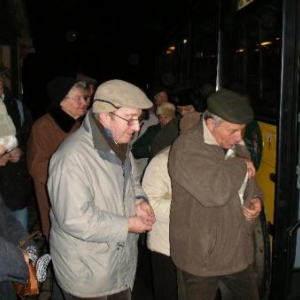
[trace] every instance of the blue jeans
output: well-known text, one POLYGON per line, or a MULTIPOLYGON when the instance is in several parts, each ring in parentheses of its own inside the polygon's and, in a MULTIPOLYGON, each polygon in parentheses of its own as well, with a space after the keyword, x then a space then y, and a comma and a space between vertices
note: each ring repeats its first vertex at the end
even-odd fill
POLYGON ((21 223, 26 230, 28 230, 28 208, 26 207, 24 208, 19 210, 13 211, 12 212, 13 216, 21 223))

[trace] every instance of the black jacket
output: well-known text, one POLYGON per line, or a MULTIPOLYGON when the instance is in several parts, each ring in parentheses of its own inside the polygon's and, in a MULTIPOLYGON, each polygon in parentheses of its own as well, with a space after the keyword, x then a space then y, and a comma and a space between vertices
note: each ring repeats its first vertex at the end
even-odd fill
POLYGON ((17 101, 6 88, 5 93, 4 104, 6 105, 7 111, 13 121, 16 128, 19 145, 23 152, 22 158, 16 163, 9 162, 4 166, 0 166, 0 190, 5 200, 6 205, 13 211, 25 208, 29 203, 33 196, 33 185, 27 169, 26 158, 26 147, 30 129, 32 124, 32 120, 30 112, 23 105, 24 119, 20 114, 17 101))
POLYGON ((151 143, 153 139, 156 135, 161 129, 161 127, 160 123, 156 124, 148 127, 144 134, 140 137, 132 144, 132 148, 131 151, 133 155, 136 159, 145 158, 150 158, 151 150, 151 143))
POLYGON ((179 135, 179 124, 182 117, 181 115, 178 115, 174 118, 156 134, 153 138, 151 142, 151 149, 150 158, 154 157, 157 153, 169 146, 170 146, 179 135))

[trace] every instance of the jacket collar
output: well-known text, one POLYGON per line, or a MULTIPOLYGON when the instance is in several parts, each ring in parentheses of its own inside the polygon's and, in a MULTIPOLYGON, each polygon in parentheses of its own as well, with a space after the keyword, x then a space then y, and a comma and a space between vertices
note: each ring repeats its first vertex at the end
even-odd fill
POLYGON ((218 142, 217 141, 210 131, 209 130, 206 124, 204 117, 202 116, 203 135, 204 143, 211 145, 215 145, 219 146, 218 142))
POLYGON ((113 140, 111 133, 108 129, 103 127, 101 123, 95 118, 94 114, 90 111, 89 110, 87 117, 89 121, 91 129, 93 139, 94 147, 99 150, 102 150, 107 152, 111 150, 119 157, 123 164, 125 160, 127 155, 128 150, 128 146, 127 144, 121 145, 117 145, 113 140))
POLYGON ((76 122, 82 120, 76 119, 75 119, 68 114, 64 111, 62 110, 60 106, 51 106, 49 109, 49 113, 57 124, 64 132, 68 133, 73 127, 76 122))

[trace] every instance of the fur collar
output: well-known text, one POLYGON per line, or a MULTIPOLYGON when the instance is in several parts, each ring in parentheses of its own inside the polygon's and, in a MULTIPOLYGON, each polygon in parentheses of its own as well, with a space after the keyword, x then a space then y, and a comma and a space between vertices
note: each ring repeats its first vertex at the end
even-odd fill
POLYGON ((49 109, 49 113, 53 118, 57 124, 64 132, 68 133, 73 127, 76 122, 81 120, 81 118, 79 119, 75 119, 68 114, 64 111, 62 110, 60 106, 51 106, 49 109))

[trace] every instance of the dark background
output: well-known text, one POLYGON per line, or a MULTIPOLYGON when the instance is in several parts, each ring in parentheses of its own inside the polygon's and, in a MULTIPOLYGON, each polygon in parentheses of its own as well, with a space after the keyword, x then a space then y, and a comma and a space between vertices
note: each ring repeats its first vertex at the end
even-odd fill
POLYGON ((163 44, 174 30, 180 26, 184 18, 192 10, 196 3, 205 3, 207 0, 134 0, 128 1, 120 0, 110 1, 88 0, 0 0, 0 45, 10 45, 12 50, 11 65, 12 90, 30 107, 35 119, 45 112, 49 103, 46 92, 47 83, 57 75, 74 76, 78 70, 95 79, 100 83, 106 80, 116 78, 130 81, 145 90, 155 85, 155 73, 157 69, 156 59, 157 55, 163 48, 163 44), (23 53, 18 53, 20 41, 25 44, 29 41, 28 45, 21 47, 23 53))
POLYGON ((115 1, 77 0, 26 0, 26 6, 30 29, 36 53, 28 57, 27 68, 33 68, 32 63, 37 69, 37 73, 44 68, 51 76, 56 73, 71 73, 80 70, 102 81, 111 78, 120 78, 129 80, 141 85, 153 81, 153 76, 155 64, 155 55, 164 39, 180 21, 191 2, 180 0, 149 0, 115 1))

